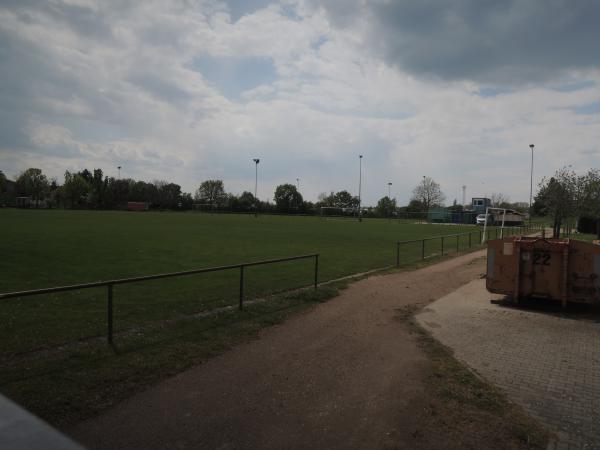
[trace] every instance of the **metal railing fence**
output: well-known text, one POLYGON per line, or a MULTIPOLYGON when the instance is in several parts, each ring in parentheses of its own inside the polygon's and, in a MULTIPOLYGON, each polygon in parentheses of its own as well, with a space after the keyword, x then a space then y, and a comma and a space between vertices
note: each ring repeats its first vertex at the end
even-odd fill
MULTIPOLYGON (((480 230, 462 233, 438 236, 414 240, 400 241, 396 242, 396 267, 400 267, 401 261, 401 246, 417 245, 418 249, 412 253, 418 256, 410 261, 423 260, 429 257, 438 256, 442 256, 450 253, 450 249, 455 249, 455 254, 460 252, 461 237, 465 237, 468 242, 465 246, 465 250, 483 245, 482 241, 484 232, 481 228, 480 230), (426 242, 435 242, 439 240, 439 253, 435 252, 428 255, 426 242), (474 235, 479 239, 472 239, 474 235), (450 239, 456 241, 448 243, 450 239)), ((543 229, 542 226, 533 224, 519 227, 504 227, 503 232, 500 228, 488 229, 486 232, 486 240, 517 235, 522 235, 543 229)))
POLYGON ((113 345, 114 332, 113 295, 113 286, 159 279, 186 276, 204 273, 240 269, 239 284, 239 309, 243 310, 244 294, 244 269, 247 267, 279 263, 312 258, 314 258, 314 274, 313 285, 317 290, 318 280, 319 254, 308 254, 296 256, 229 265, 175 272, 143 276, 94 282, 72 285, 13 292, 5 293, 0 293, 0 300, 21 297, 25 297, 53 293, 103 287, 107 287, 107 339, 109 344, 113 345))
MULTIPOLYGON (((69 291, 74 291, 102 287, 106 287, 107 291, 106 315, 107 325, 107 339, 109 344, 113 346, 114 336, 114 313, 113 309, 114 297, 113 287, 117 285, 143 282, 145 281, 186 276, 206 273, 239 269, 239 301, 238 306, 241 311, 244 306, 245 268, 255 266, 281 263, 314 258, 314 272, 313 285, 315 289, 318 287, 319 253, 288 257, 205 268, 135 277, 93 282, 87 283, 30 290, 4 293, 0 293, 0 300, 69 291)), ((411 245, 416 246, 411 253, 407 252, 412 261, 448 254, 453 250, 458 254, 461 249, 461 238, 464 250, 482 245, 483 229, 470 232, 431 237, 421 239, 396 242, 396 267, 400 266, 401 262, 408 262, 409 258, 402 260, 401 255, 401 248, 411 245), (434 252, 428 251, 436 241, 439 245, 434 252)), ((542 229, 543 227, 535 224, 521 227, 504 227, 504 236, 525 234, 542 229)), ((499 228, 487 229, 487 239, 498 238, 501 232, 499 228)))

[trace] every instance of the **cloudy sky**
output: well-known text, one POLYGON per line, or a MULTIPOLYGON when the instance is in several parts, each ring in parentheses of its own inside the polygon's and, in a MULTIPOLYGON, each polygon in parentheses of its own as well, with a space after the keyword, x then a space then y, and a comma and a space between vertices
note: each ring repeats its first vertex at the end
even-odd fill
POLYGON ((503 192, 513 201, 529 200, 530 143, 535 144, 535 181, 567 164, 580 172, 600 165, 600 2, 593 0, 404 0, 183 0, 179 1, 41 0, 1 0, 0 11, 0 168, 11 178, 32 165, 62 181, 64 171, 101 167, 107 175, 117 176, 117 166, 122 166, 122 176, 145 180, 166 179, 192 193, 203 179, 223 178, 226 190, 235 193, 254 189, 254 158, 260 158, 258 197, 271 200, 276 184, 300 181, 301 193, 311 201, 322 191, 358 190, 359 154, 363 155, 363 198, 368 205, 387 193, 387 182, 393 182, 392 193, 402 205, 407 202, 415 185, 425 174, 439 182, 448 199, 461 201, 461 185, 467 185, 467 197, 503 192))

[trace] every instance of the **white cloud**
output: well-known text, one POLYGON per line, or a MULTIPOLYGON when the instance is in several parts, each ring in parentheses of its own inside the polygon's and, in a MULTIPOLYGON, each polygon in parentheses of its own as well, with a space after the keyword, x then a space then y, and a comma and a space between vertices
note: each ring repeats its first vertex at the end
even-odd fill
POLYGON ((51 5, 0 7, 0 40, 9 44, 1 52, 0 72, 6 89, 0 91, 0 149, 0 168, 11 175, 33 165, 60 179, 65 170, 100 167, 110 175, 123 165, 123 175, 144 179, 168 179, 193 192, 203 178, 223 178, 227 189, 238 193, 253 186, 253 157, 260 157, 259 196, 270 199, 277 184, 300 178, 303 194, 313 201, 321 191, 346 189, 356 193, 358 182, 358 154, 364 154, 364 199, 371 204, 386 193, 389 180, 401 203, 407 202, 413 187, 426 174, 440 182, 449 200, 460 197, 460 186, 467 184, 469 196, 501 191, 515 200, 529 199, 529 143, 536 143, 536 178, 568 163, 582 171, 592 164, 598 151, 600 114, 577 114, 577 107, 600 100, 600 76, 596 70, 578 69, 553 82, 522 85, 504 93, 481 95, 486 86, 474 81, 434 81, 390 65, 373 46, 371 16, 337 18, 335 24, 324 9, 301 1, 285 1, 232 19, 225 5, 216 1, 119 3, 57 0, 51 5), (209 81, 196 62, 206 55, 230 60, 265 59, 272 63, 276 79, 264 81, 233 98, 217 80, 209 81), (563 84, 577 87, 559 89, 563 84))

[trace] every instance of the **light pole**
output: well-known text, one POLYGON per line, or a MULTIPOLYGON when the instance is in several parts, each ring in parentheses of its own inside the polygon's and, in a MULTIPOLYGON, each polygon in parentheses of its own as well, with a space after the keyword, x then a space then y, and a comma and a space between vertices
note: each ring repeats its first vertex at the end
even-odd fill
POLYGON ((257 217, 258 208, 257 189, 257 170, 260 159, 257 158, 253 159, 253 160, 255 164, 255 188, 254 192, 255 206, 255 217, 257 217))
POLYGON ((423 192, 423 206, 424 206, 426 222, 429 222, 429 192, 426 185, 426 176, 422 176, 423 182, 422 180, 423 192))
POLYGON ((362 161, 363 155, 359 155, 359 198, 358 211, 358 215, 359 221, 362 221, 361 212, 361 194, 362 174, 362 161))
POLYGON ((389 217, 391 221, 392 208, 391 195, 391 190, 392 182, 388 182, 388 199, 390 208, 389 213, 389 217))
POLYGON ((535 146, 534 144, 530 144, 529 146, 531 150, 531 163, 530 184, 530 190, 529 211, 529 222, 531 225, 532 207, 532 189, 533 171, 534 153, 533 151, 535 146))
POLYGON ((297 184, 297 189, 299 193, 300 190, 300 185, 299 178, 296 178, 297 184))
POLYGON ((121 166, 118 166, 118 179, 120 179, 120 176, 121 166))

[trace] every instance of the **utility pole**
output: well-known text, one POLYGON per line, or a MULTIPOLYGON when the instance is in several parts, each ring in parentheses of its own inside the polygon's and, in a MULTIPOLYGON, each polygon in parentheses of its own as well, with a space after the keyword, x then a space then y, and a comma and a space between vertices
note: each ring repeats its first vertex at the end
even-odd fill
POLYGON ((465 206, 466 202, 466 185, 463 185, 462 188, 462 203, 463 207, 465 206))
POLYGON ((392 182, 388 182, 388 197, 391 201, 391 190, 392 182))

